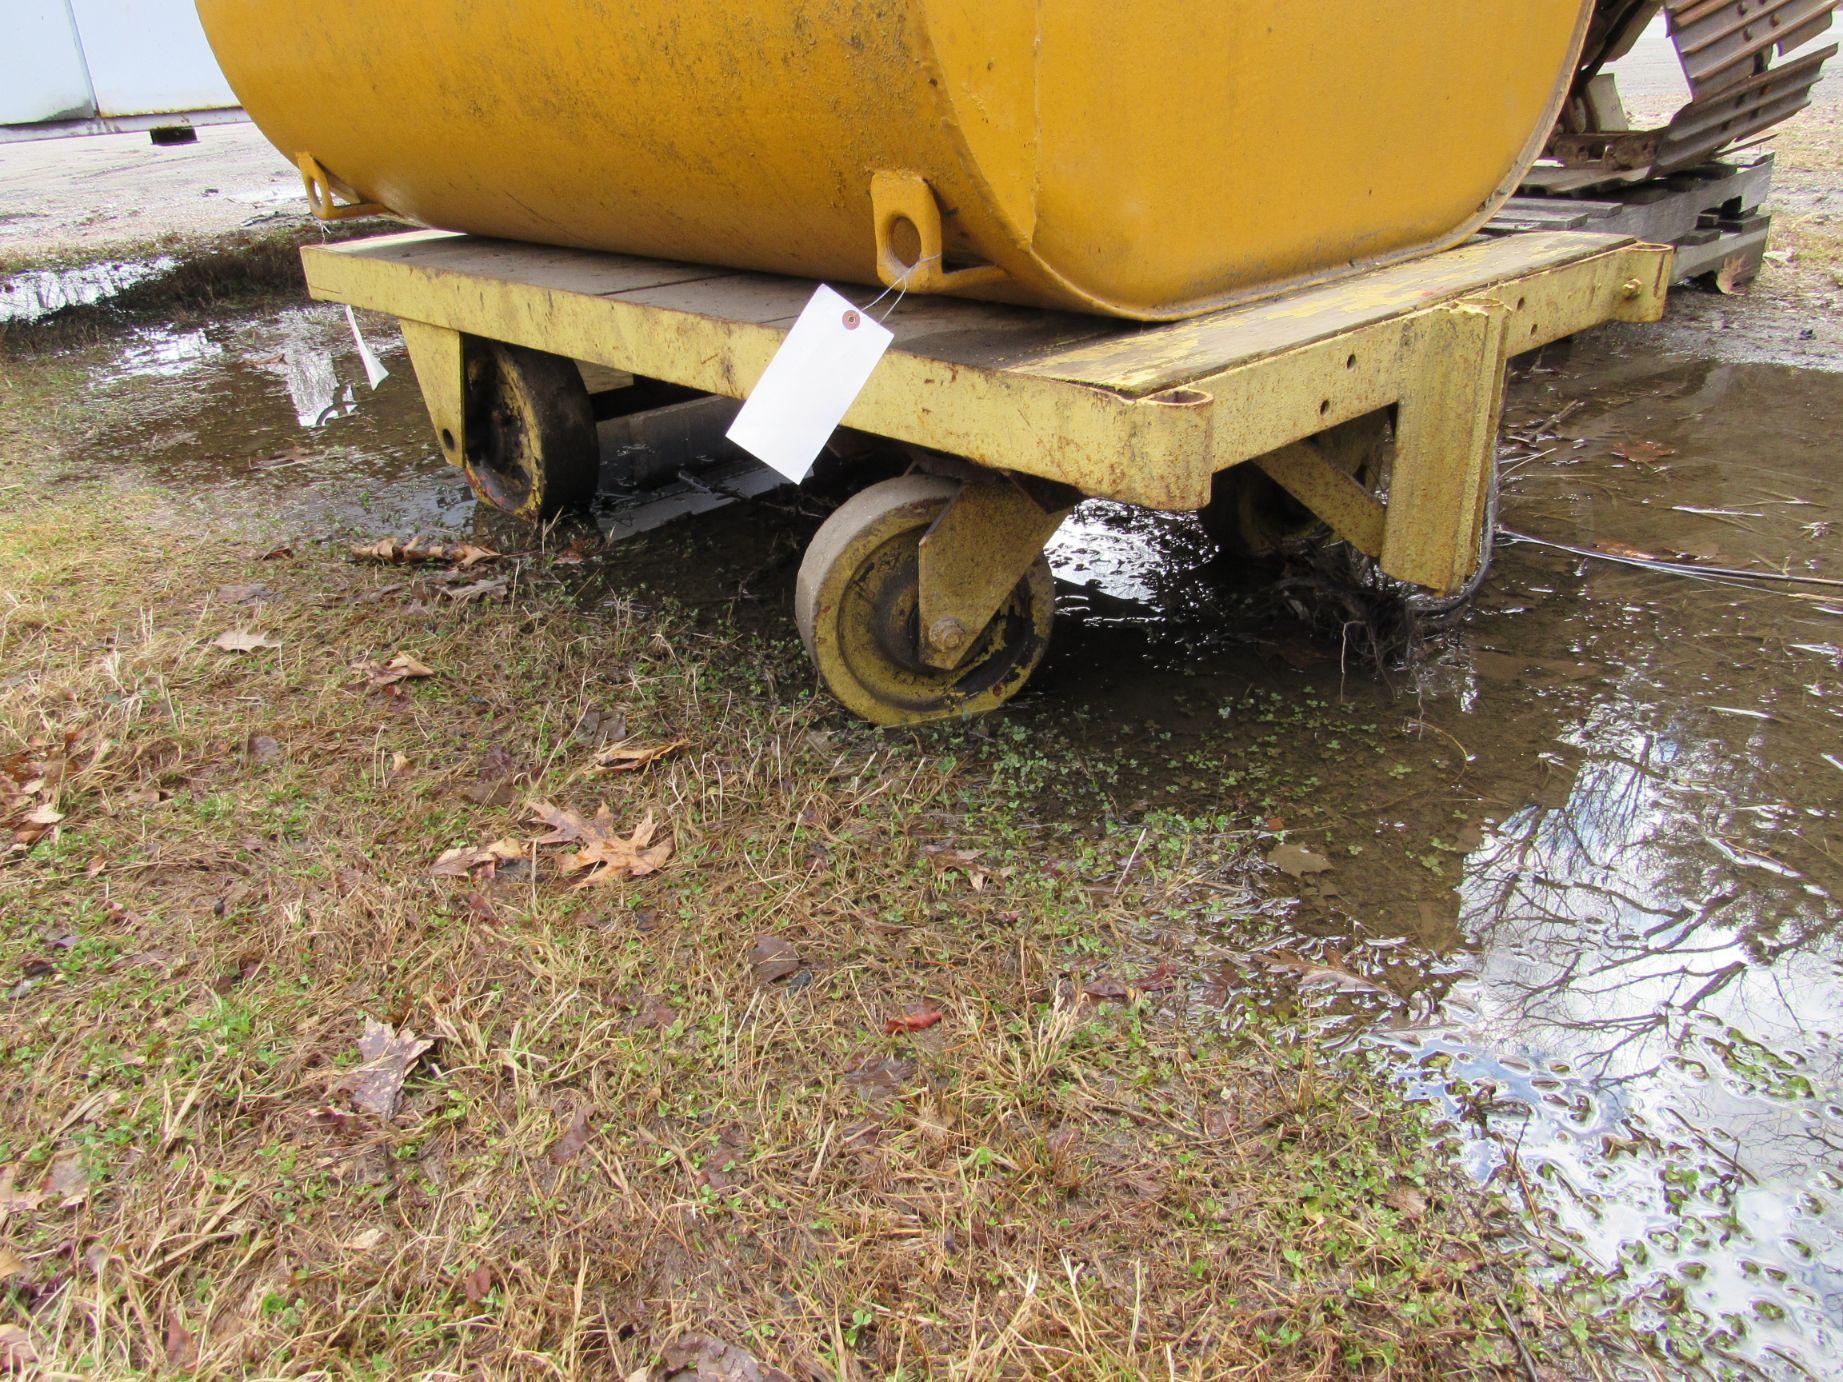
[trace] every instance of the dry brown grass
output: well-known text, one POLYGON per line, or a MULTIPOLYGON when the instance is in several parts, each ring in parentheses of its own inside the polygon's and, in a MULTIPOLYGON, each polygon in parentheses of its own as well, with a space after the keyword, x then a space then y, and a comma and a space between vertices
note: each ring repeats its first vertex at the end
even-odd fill
POLYGON ((1271 1004, 1178 966, 1145 976, 1146 929, 1200 895, 1246 900, 1237 840, 1200 833, 1139 842, 1043 828, 991 794, 960 730, 894 737, 856 728, 774 678, 787 659, 619 603, 585 616, 545 560, 517 565, 506 596, 455 607, 430 576, 360 565, 321 549, 263 562, 256 543, 205 538, 211 515, 102 484, 19 505, 0 519, 0 762, 52 764, 58 826, 0 863, 1 1240, 18 1262, 0 1288, 0 1318, 49 1370, 72 1373, 612 1375, 676 1362, 703 1335, 799 1376, 1430 1375, 1518 1366, 1513 1316, 1535 1348, 1544 1307, 1488 1245, 1475 1199, 1452 1188, 1421 1125, 1362 1061, 1315 1051, 1271 1004), (531 796, 665 822, 676 852, 658 875, 576 890, 551 849, 486 881, 430 877, 444 848, 536 833, 521 811, 531 796), (360 1115, 340 1088, 367 1017, 433 1039, 388 1123, 360 1115), (613 719, 642 742, 691 741, 639 773, 583 773, 613 719), (351 666, 406 651, 437 672, 387 693, 364 685, 351 666), (760 934, 790 941, 803 962, 792 978, 763 983, 749 959, 760 934), (281 649, 228 655, 208 644, 231 626, 269 633, 281 649), (885 1035, 886 1020, 928 1006, 943 1020, 920 1033, 885 1035), (1083 997, 1097 974, 1126 982, 1126 1002, 1083 997), (558 1142, 584 1112, 587 1143, 558 1142))

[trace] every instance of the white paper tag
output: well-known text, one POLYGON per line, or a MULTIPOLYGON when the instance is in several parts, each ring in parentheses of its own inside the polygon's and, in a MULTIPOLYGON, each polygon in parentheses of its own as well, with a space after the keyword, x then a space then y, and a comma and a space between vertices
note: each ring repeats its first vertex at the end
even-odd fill
POLYGON ((894 338, 892 333, 826 285, 819 285, 728 430, 727 438, 797 484, 802 481, 894 338))
POLYGON ((345 313, 371 389, 375 391, 380 384, 389 377, 389 372, 375 355, 362 336, 353 308, 348 304, 345 308, 345 313))

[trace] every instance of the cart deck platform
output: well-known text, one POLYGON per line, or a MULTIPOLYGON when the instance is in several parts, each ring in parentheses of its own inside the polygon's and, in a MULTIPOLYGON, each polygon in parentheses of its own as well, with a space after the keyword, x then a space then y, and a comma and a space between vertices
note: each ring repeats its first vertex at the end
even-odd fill
MULTIPOLYGON (((896 340, 845 417, 845 426, 971 463, 953 483, 891 492, 891 504, 929 509, 907 620, 925 631, 916 666, 943 673, 1019 590, 1059 519, 1081 495, 1182 512, 1222 503, 1222 474, 1249 464, 1393 577, 1441 592, 1461 588, 1478 562, 1478 528, 1491 475, 1507 359, 1604 322, 1657 320, 1671 275, 1671 250, 1612 235, 1538 232, 1475 241, 1443 253, 1174 324, 1149 325, 910 294, 887 317, 896 340), (948 648, 926 642, 934 629, 945 630, 948 648), (1327 444, 1360 432, 1365 445, 1327 444)), ((699 392, 744 398, 816 287, 812 281, 429 231, 306 249, 303 256, 313 296, 398 316, 442 448, 490 502, 534 515, 547 505, 545 452, 580 434, 588 403, 570 398, 580 376, 541 371, 537 358, 595 364, 699 392), (493 477, 516 473, 517 484, 496 490, 493 477)), ((953 694, 942 705, 978 708, 990 697, 953 694)), ((889 522, 863 507, 848 522, 889 522)))

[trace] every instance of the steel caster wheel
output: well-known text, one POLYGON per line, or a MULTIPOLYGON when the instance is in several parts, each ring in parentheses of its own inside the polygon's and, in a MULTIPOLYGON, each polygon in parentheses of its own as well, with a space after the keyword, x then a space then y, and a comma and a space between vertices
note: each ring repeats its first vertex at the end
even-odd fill
POLYGON ((1053 615, 1053 582, 1047 560, 1040 554, 990 622, 968 640, 966 653, 953 669, 932 668, 919 657, 919 543, 961 487, 956 480, 913 473, 871 485, 837 509, 814 536, 803 561, 796 584, 796 620, 805 646, 827 688, 848 710, 878 725, 894 726, 983 713, 1005 702, 1027 681, 1046 651, 1053 615))
POLYGON ((597 491, 600 463, 589 395, 574 361, 555 355, 497 342, 481 343, 469 351, 466 368, 466 403, 464 473, 479 502, 522 519, 541 522, 569 509, 587 506, 597 491))

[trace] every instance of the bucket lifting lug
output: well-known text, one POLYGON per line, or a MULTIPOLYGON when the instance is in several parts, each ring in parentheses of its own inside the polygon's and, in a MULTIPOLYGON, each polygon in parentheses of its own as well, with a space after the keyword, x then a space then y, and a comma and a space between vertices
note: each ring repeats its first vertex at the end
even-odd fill
POLYGON ((379 203, 363 200, 351 200, 351 189, 331 175, 311 153, 301 152, 296 157, 312 215, 317 219, 325 221, 338 220, 388 213, 388 208, 379 203), (343 195, 349 200, 338 200, 343 195))
POLYGON ((876 242, 877 270, 880 281, 889 288, 912 293, 952 292, 1003 281, 1007 277, 1003 268, 988 264, 950 270, 944 267, 944 236, 941 212, 933 190, 922 176, 914 172, 880 171, 873 174, 871 191, 876 242))

